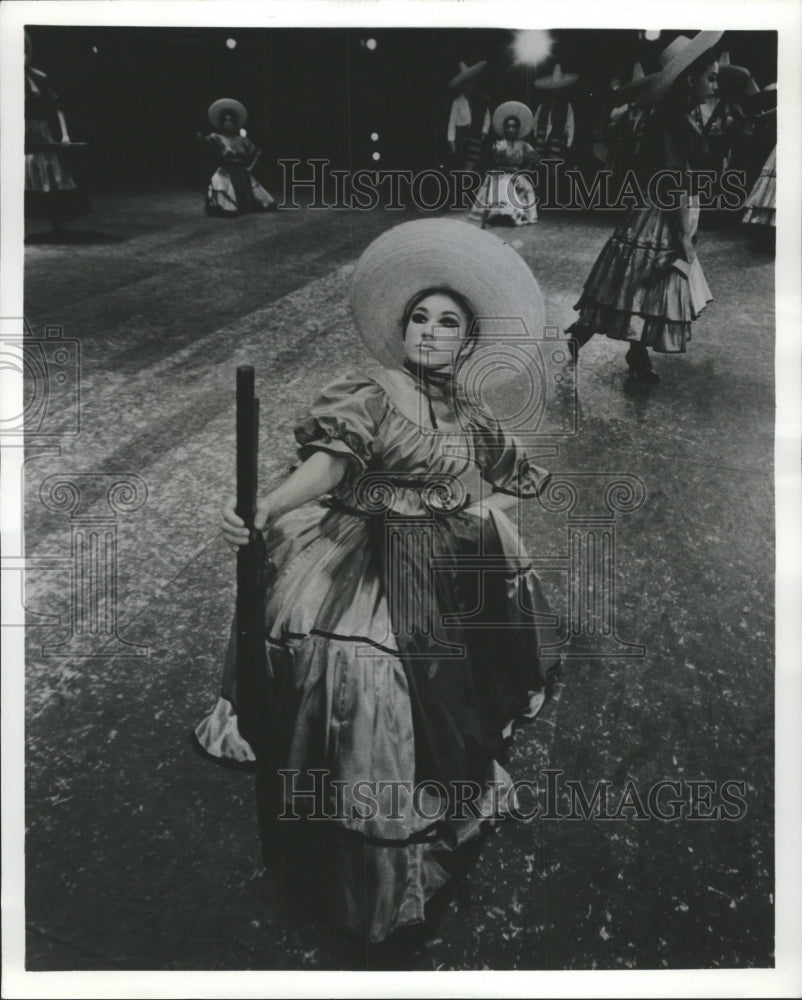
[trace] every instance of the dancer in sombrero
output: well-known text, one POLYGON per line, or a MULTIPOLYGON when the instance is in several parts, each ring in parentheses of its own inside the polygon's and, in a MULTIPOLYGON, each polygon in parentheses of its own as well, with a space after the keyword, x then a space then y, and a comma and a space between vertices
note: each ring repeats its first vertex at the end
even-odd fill
POLYGON ((526 172, 533 169, 537 162, 536 150, 524 140, 532 131, 533 117, 529 108, 517 101, 507 101, 497 107, 492 116, 493 129, 500 138, 492 146, 491 157, 492 169, 488 172, 478 193, 470 217, 481 220, 483 228, 488 224, 499 223, 519 226, 537 222, 537 201, 533 184, 526 172))
POLYGON ((459 170, 480 170, 485 142, 489 132, 491 123, 488 99, 478 88, 479 79, 486 67, 486 60, 470 65, 460 62, 460 71, 449 81, 448 88, 456 93, 451 105, 447 129, 447 139, 453 167, 459 170))
POLYGON ((660 381, 652 368, 648 349, 665 353, 685 352, 693 323, 711 297, 694 245, 699 215, 698 199, 692 193, 689 171, 703 167, 708 146, 695 113, 699 104, 709 99, 716 91, 717 63, 713 49, 723 32, 701 32, 692 39, 680 35, 660 54, 661 70, 647 78, 637 100, 640 107, 653 108, 642 138, 638 167, 645 204, 631 210, 606 243, 592 269, 576 307, 580 317, 568 331, 581 347, 596 332, 628 343, 626 361, 632 376, 645 382, 660 381), (649 201, 649 180, 662 171, 665 178, 649 201))
MULTIPOLYGON (((266 601, 268 650, 275 709, 264 717, 265 732, 276 735, 275 759, 258 761, 262 818, 269 812, 270 773, 291 769, 293 786, 279 784, 279 808, 307 815, 311 806, 290 792, 329 784, 318 800, 327 821, 265 823, 264 854, 278 866, 305 831, 314 841, 303 866, 322 865, 326 882, 315 887, 336 923, 369 942, 383 941, 396 929, 424 921, 426 903, 448 879, 461 855, 457 847, 473 840, 484 820, 513 808, 510 777, 501 765, 505 731, 513 719, 539 711, 558 638, 517 531, 493 501, 492 492, 535 498, 548 478, 474 393, 493 373, 501 342, 526 343, 543 324, 543 300, 535 278, 515 251, 487 232, 454 220, 421 220, 391 228, 370 245, 357 264, 351 287, 351 314, 367 349, 383 367, 340 376, 322 390, 295 432, 303 465, 265 495, 257 510, 272 565, 266 601)), ((206 753, 243 760, 252 757, 237 730, 236 693, 229 673, 226 695, 195 733, 206 753)), ((222 509, 222 532, 233 549, 248 540, 231 500, 222 509)), ((292 874, 280 872, 292 894, 292 874)))
POLYGON ((207 212, 212 215, 233 216, 246 212, 263 211, 277 208, 275 200, 258 182, 251 172, 262 153, 249 138, 240 134, 240 130, 247 121, 247 111, 239 101, 224 98, 214 102, 208 109, 208 117, 215 130, 208 135, 198 132, 198 138, 213 147, 219 159, 219 165, 209 183, 206 201, 207 212))

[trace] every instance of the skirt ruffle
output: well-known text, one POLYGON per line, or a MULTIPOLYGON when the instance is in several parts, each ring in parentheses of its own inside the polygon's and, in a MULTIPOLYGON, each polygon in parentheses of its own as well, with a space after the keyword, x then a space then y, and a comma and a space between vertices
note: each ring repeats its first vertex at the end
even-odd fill
MULTIPOLYGON (((87 213, 90 209, 88 196, 77 185, 64 161, 63 153, 56 148, 25 153, 25 216, 31 218, 57 219, 61 221, 69 221, 87 213)), ((26 142, 53 142, 52 136, 47 122, 28 120, 26 124, 26 142)))
MULTIPOLYGON (((410 677, 402 659, 398 621, 388 604, 372 523, 367 519, 309 504, 281 517, 273 525, 266 544, 275 567, 267 596, 268 652, 275 702, 271 711, 277 762, 275 794, 280 808, 298 813, 297 822, 325 831, 328 887, 332 921, 356 935, 379 942, 400 927, 423 922, 425 905, 448 879, 462 847, 515 805, 513 781, 496 759, 487 759, 468 812, 455 819, 435 784, 422 777, 410 677), (322 803, 323 819, 309 819, 314 800, 322 803)), ((236 673, 231 642, 225 666, 223 698, 195 732, 198 743, 210 755, 246 761, 253 758, 236 727, 236 673)), ((533 717, 544 703, 544 672, 557 661, 527 663, 532 684, 508 671, 503 656, 485 666, 485 684, 499 684, 499 705, 517 704, 498 728, 499 746, 504 726, 514 717, 533 717)), ((545 610, 535 572, 518 568, 522 552, 516 547, 503 585, 511 608, 545 610)), ((518 536, 504 516, 495 512, 487 527, 503 546, 518 536)), ((291 821, 277 821, 278 838, 294 838, 300 828, 291 821)), ((458 719, 471 707, 466 703, 449 706, 458 719)), ((458 530, 470 533, 470 520, 464 517, 458 530)), ((459 690, 471 691, 466 677, 459 690)))
POLYGON ((255 211, 266 211, 275 205, 275 199, 265 190, 245 167, 235 167, 229 168, 219 167, 212 176, 207 192, 206 203, 207 210, 210 214, 221 215, 233 215, 255 211))
POLYGON ((746 202, 746 209, 742 221, 745 223, 776 227, 776 146, 769 156, 746 202))
POLYGON ((633 210, 622 225, 617 228, 600 253, 585 284, 583 293, 574 308, 580 313, 578 322, 613 339, 636 340, 656 351, 667 353, 684 352, 691 337, 691 325, 712 298, 697 255, 693 259, 687 277, 672 268, 671 263, 676 256, 669 218, 666 213, 654 207, 633 210))
POLYGON ((500 220, 518 226, 535 223, 538 219, 536 194, 531 180, 523 174, 490 172, 485 178, 468 217, 487 223, 500 220))

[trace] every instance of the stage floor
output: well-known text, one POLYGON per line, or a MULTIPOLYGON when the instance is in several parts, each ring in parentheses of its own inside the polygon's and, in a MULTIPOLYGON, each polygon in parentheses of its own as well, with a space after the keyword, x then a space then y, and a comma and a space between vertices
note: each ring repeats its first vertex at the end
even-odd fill
MULTIPOLYGON (((27 969, 364 969, 367 955, 328 929, 291 916, 260 863, 252 775, 215 768, 194 754, 188 735, 216 699, 233 601, 234 563, 217 530, 220 499, 232 491, 234 468, 234 375, 237 364, 254 364, 263 410, 261 478, 275 481, 294 460, 292 426, 318 389, 339 372, 365 365, 347 315, 347 279, 356 257, 379 232, 411 215, 303 210, 229 220, 207 219, 198 194, 165 192, 96 198, 93 214, 73 224, 82 235, 67 244, 47 244, 31 229, 26 249, 25 314, 36 333, 55 325, 80 351, 80 427, 56 421, 54 435, 31 437, 25 473, 27 555, 62 561, 29 573, 28 610, 70 621, 70 556, 76 516, 39 496, 47 476, 80 481, 95 528, 116 536, 116 657, 87 657, 67 642, 65 625, 31 628, 27 670, 27 969), (119 481, 131 492, 110 514, 101 492, 119 481)), ((746 815, 735 821, 634 819, 554 819, 502 824, 445 910, 436 938, 405 961, 416 969, 569 969, 766 967, 773 963, 774 303, 772 258, 754 253, 738 227, 701 232, 699 251, 715 299, 695 325, 688 354, 653 359, 663 381, 653 388, 627 381, 623 345, 597 336, 583 349, 578 371, 578 433, 560 438, 558 453, 540 463, 569 476, 597 472, 597 483, 634 476, 646 486, 644 504, 615 514, 615 606, 618 643, 605 647, 610 655, 567 660, 558 694, 534 723, 518 730, 509 768, 514 777, 539 779, 550 768, 590 789, 606 780, 617 803, 631 777, 640 794, 664 780, 723 782, 743 780, 746 815), (627 657, 628 643, 644 646, 644 656, 627 657)), ((548 324, 564 330, 589 269, 611 228, 611 219, 563 212, 501 236, 516 241, 544 289, 548 324)), ((566 559, 571 528, 566 513, 544 512, 533 500, 521 514, 525 544, 544 566, 566 559)), ((566 602, 559 572, 543 573, 556 610, 566 602)))

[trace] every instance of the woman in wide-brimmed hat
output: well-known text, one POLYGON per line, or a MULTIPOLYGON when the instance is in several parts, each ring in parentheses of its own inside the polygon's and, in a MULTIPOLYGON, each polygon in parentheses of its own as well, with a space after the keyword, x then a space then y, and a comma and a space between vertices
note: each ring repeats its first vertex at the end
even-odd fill
MULTIPOLYGON (((489 233, 455 220, 421 220, 400 225, 377 238, 361 256, 351 282, 351 311, 366 349, 382 366, 343 376, 326 385, 294 432, 303 464, 258 504, 256 524, 263 524, 271 565, 266 599, 267 632, 274 715, 265 710, 264 729, 279 741, 271 758, 259 758, 260 788, 269 789, 275 768, 291 773, 296 790, 327 780, 317 811, 329 822, 267 822, 269 793, 261 794, 265 851, 276 865, 304 835, 317 841, 303 860, 306 868, 322 868, 325 881, 315 881, 316 900, 329 902, 334 920, 366 942, 382 941, 398 928, 423 922, 425 904, 453 871, 460 846, 479 832, 481 822, 510 808, 511 780, 499 763, 505 729, 518 714, 533 716, 544 700, 547 671, 557 660, 539 651, 560 644, 547 618, 537 578, 525 558, 516 529, 487 494, 494 490, 523 497, 537 496, 547 478, 479 398, 493 379, 508 376, 544 321, 543 300, 533 274, 514 250, 489 233), (469 791, 461 813, 453 811, 458 787, 469 791), (477 558, 490 560, 493 570, 479 579, 477 558)), ((236 694, 229 676, 225 697, 195 733, 208 754, 245 760, 253 756, 237 731, 236 694)), ((233 549, 249 540, 231 500, 223 507, 223 533, 233 549)), ((277 808, 308 816, 311 809, 285 787, 277 808)), ((290 896, 297 888, 291 871, 279 873, 290 896)))
POLYGON ((488 98, 478 90, 479 79, 487 65, 485 60, 470 65, 460 62, 460 70, 448 83, 449 90, 457 92, 451 104, 447 129, 447 139, 453 166, 457 169, 478 170, 482 162, 484 146, 491 124, 488 98))
POLYGON ((525 171, 532 170, 538 161, 536 152, 525 139, 531 132, 533 124, 532 111, 519 101, 507 101, 496 107, 492 117, 493 128, 499 137, 492 147, 491 154, 492 170, 487 174, 477 196, 469 217, 481 220, 483 229, 486 225, 497 223, 519 226, 537 222, 537 201, 532 181, 525 171))
POLYGON ((632 376, 646 382, 660 381, 651 364, 648 349, 666 353, 685 352, 693 323, 711 297, 694 245, 699 212, 698 203, 691 193, 689 171, 704 166, 708 146, 695 110, 715 93, 718 67, 713 50, 723 32, 701 32, 692 39, 680 35, 660 54, 661 69, 643 81, 636 100, 640 107, 653 109, 644 133, 637 165, 645 204, 632 210, 606 243, 592 269, 576 307, 580 318, 569 330, 580 346, 596 332, 629 343, 626 361, 632 376), (662 172, 665 182, 652 189, 653 201, 649 201, 649 181, 662 172))
POLYGON ((212 103, 208 110, 208 118, 215 131, 208 135, 198 132, 198 138, 212 146, 219 159, 219 164, 209 183, 206 200, 207 214, 219 216, 234 216, 244 212, 265 211, 276 207, 275 199, 258 183, 252 172, 261 152, 252 141, 240 132, 247 120, 247 110, 241 102, 226 97, 212 103))

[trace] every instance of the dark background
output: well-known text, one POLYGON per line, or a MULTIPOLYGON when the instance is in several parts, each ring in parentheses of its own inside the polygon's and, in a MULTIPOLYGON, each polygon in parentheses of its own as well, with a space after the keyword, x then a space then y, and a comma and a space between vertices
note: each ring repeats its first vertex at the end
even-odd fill
MULTIPOLYGON (((280 158, 327 157, 335 169, 421 169, 442 163, 446 150, 445 132, 451 98, 446 82, 457 72, 459 62, 489 61, 482 85, 492 102, 517 98, 535 107, 539 98, 531 83, 559 62, 564 72, 577 72, 581 80, 569 91, 577 117, 576 155, 580 164, 593 141, 592 128, 612 79, 629 80, 634 60, 640 60, 647 73, 657 68, 658 54, 679 31, 663 32, 658 41, 646 42, 639 30, 554 30, 551 59, 535 70, 512 65, 512 31, 475 29, 290 29, 82 28, 37 26, 29 29, 34 48, 32 64, 48 73, 62 101, 72 139, 89 141, 79 169, 95 190, 129 190, 147 186, 204 188, 211 164, 194 134, 210 130, 205 108, 223 95, 241 100, 249 108, 248 134, 265 153, 257 172, 270 189, 281 189, 280 158), (369 51, 364 42, 375 38, 376 48, 369 51), (236 39, 236 49, 226 48, 227 38, 236 39), (376 149, 382 157, 377 163, 370 158, 376 149), (377 143, 370 140, 372 130, 380 135, 377 143)), ((761 88, 776 79, 776 32, 726 32, 719 48, 729 50, 731 61, 749 66, 761 88)))

